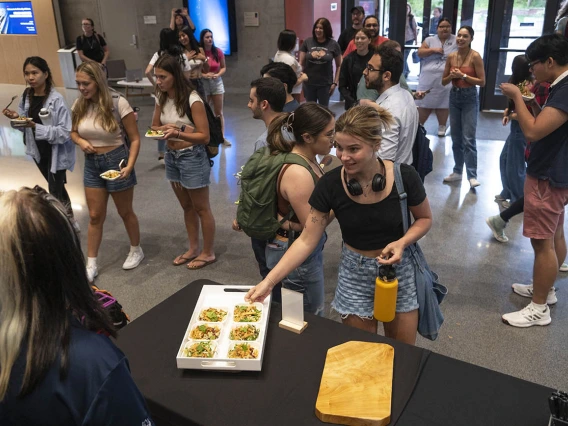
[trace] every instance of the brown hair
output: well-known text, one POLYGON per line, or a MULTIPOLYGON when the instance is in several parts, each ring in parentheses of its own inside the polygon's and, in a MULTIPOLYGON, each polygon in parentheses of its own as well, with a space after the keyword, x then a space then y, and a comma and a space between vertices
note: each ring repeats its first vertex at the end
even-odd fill
POLYGON ((326 107, 314 102, 306 102, 296 109, 294 112, 281 114, 272 121, 268 129, 267 143, 272 152, 290 152, 295 144, 303 145, 305 142, 302 135, 306 133, 314 137, 321 133, 335 116, 333 112, 326 107), (291 140, 283 135, 283 131, 293 134, 295 140, 291 140))
MULTIPOLYGON (((187 107, 191 93, 195 90, 194 86, 184 77, 182 69, 178 59, 168 54, 162 54, 157 61, 153 68, 159 68, 173 75, 174 79, 174 103, 179 117, 183 117, 186 115, 187 107)), ((167 101, 168 97, 167 93, 156 88, 156 96, 158 99, 160 107, 163 109, 167 101)))

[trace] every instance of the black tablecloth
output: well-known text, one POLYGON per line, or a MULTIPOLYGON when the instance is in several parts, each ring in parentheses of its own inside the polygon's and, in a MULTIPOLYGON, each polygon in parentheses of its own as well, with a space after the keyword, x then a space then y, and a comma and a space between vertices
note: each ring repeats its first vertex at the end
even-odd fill
POLYGON ((391 426, 468 426, 477 425, 546 426, 548 421, 547 398, 553 390, 537 385, 359 330, 325 319, 307 314, 308 328, 300 335, 278 328, 281 312, 278 304, 272 306, 265 349, 262 371, 234 373, 190 370, 177 370, 176 356, 203 284, 217 284, 207 280, 198 280, 176 293, 123 329, 117 343, 128 357, 133 377, 146 399, 152 416, 159 426, 172 425, 323 425, 315 415, 315 406, 327 349, 348 341, 366 341, 392 344, 395 352, 391 426))
POLYGON ((237 373, 188 370, 177 370, 176 355, 203 285, 216 283, 206 280, 199 280, 190 284, 121 330, 117 344, 128 357, 133 378, 146 398, 151 414, 158 425, 277 425, 323 425, 315 415, 315 406, 327 350, 348 340, 390 343, 395 350, 393 394, 391 420, 396 420, 406 405, 430 351, 403 344, 306 313, 308 328, 300 335, 278 328, 278 322, 282 319, 279 305, 272 306, 261 372, 243 372, 237 373))

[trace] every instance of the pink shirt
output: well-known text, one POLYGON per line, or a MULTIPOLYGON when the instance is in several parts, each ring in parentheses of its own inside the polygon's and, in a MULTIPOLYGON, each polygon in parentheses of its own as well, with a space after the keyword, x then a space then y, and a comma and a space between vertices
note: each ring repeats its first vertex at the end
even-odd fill
POLYGON ((205 50, 205 54, 208 60, 209 68, 209 72, 211 72, 215 74, 218 73, 221 67, 220 64, 221 60, 224 59, 224 55, 222 51, 218 48, 217 49, 218 54, 219 58, 219 61, 216 61, 213 55, 211 50, 205 50))

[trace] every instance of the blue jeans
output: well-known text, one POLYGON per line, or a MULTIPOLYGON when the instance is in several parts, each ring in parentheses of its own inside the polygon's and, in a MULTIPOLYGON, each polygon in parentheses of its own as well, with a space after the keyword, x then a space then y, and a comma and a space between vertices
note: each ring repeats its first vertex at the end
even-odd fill
MULTIPOLYGON (((324 292, 323 250, 324 245, 327 239, 325 231, 317 246, 307 259, 297 268, 281 281, 284 288, 303 293, 304 305, 304 311, 321 316, 324 316, 324 303, 325 299, 324 292)), ((275 238, 266 245, 266 261, 268 268, 273 269, 283 256, 288 247, 288 242, 279 240, 275 238)))
POLYGON ((477 165, 476 132, 479 102, 478 100, 476 87, 462 88, 453 87, 450 92, 450 100, 449 104, 452 147, 455 165, 453 172, 459 174, 463 174, 464 161, 468 179, 477 178, 477 165))
POLYGON ((500 156, 500 170, 502 185, 503 189, 501 193, 502 198, 509 199, 513 202, 524 195, 524 184, 526 175, 525 151, 527 143, 524 135, 517 120, 511 120, 510 124, 510 134, 506 141, 500 156))
MULTIPOLYGON (((270 271, 266 263, 266 249, 267 241, 254 238, 251 238, 251 245, 256 259, 259 266, 259 272, 264 280, 270 271)), ((281 303, 281 289, 282 285, 279 281, 274 287, 272 291, 272 301, 274 302, 281 303)))

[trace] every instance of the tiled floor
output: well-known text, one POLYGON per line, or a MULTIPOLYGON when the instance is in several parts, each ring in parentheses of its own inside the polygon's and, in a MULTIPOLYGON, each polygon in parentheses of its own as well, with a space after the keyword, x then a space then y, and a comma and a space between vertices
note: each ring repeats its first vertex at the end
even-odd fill
MULTIPOLYGON (((485 223, 485 217, 499 212, 493 196, 500 191, 498 157, 507 133, 498 115, 481 114, 478 127, 478 155, 480 187, 473 193, 465 181, 450 185, 442 184, 442 178, 451 172, 453 164, 450 138, 431 137, 435 160, 435 171, 426 178, 426 188, 434 215, 433 228, 421 243, 430 264, 451 291, 442 306, 446 320, 436 343, 419 338, 418 345, 446 355, 549 386, 568 389, 568 326, 568 305, 566 299, 566 274, 561 275, 557 284, 559 301, 552 309, 553 324, 543 328, 518 329, 503 325, 500 314, 524 307, 528 300, 512 293, 510 283, 527 282, 531 277, 533 254, 529 241, 522 236, 522 216, 513 219, 507 230, 511 242, 502 244, 495 241, 485 223)), ((187 248, 181 210, 164 176, 164 168, 157 163, 156 141, 143 139, 141 152, 136 167, 138 182, 135 192, 135 209, 140 219, 143 247, 147 258, 136 270, 124 271, 120 268, 130 248, 125 230, 115 209, 110 203, 99 259, 99 275, 97 285, 112 291, 132 317, 136 318, 198 277, 233 284, 256 284, 259 276, 248 238, 231 230, 230 225, 236 210, 234 203, 240 193, 234 175, 252 152, 254 141, 264 130, 262 121, 254 120, 246 106, 248 95, 228 95, 226 101, 225 112, 228 138, 234 143, 232 147, 222 149, 212 171, 211 202, 217 225, 215 248, 219 262, 196 272, 172 266, 170 262, 187 248)), ((10 129, 8 120, 0 116, 0 190, 45 183, 34 162, 25 157, 20 133, 10 129)), ((339 228, 335 222, 328 230, 329 239, 325 251, 326 300, 329 307, 335 287, 340 244, 339 228)), ((87 228, 88 218, 82 184, 83 157, 79 152, 76 170, 68 175, 68 188, 76 214, 83 229, 87 228)), ((153 108, 150 98, 137 98, 131 103, 140 106, 139 127, 143 131, 149 123, 153 108)), ((23 92, 23 86, 0 85, 0 105, 7 104, 11 96, 23 92)), ((437 126, 433 118, 426 127, 432 135, 437 126)), ((77 94, 70 89, 65 95, 70 103, 77 94)), ((343 109, 342 103, 331 106, 339 114, 343 109)), ((81 236, 82 244, 86 245, 86 231, 81 236)), ((338 317, 326 311, 336 321, 338 317)))

